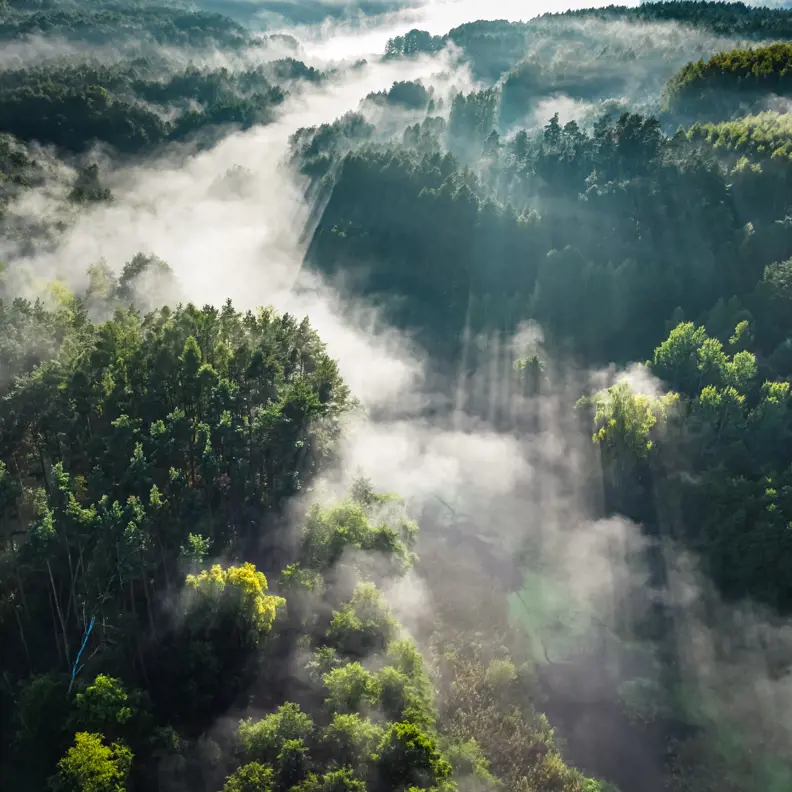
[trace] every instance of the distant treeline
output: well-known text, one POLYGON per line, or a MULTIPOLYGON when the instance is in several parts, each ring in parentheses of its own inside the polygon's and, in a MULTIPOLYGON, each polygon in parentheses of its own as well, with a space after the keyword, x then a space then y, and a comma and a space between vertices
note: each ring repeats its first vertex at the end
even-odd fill
POLYGON ((182 139, 203 128, 224 125, 246 128, 271 121, 275 110, 288 93, 275 82, 286 84, 295 80, 322 81, 323 74, 295 59, 281 59, 247 71, 212 70, 193 68, 163 76, 161 64, 142 58, 134 61, 111 66, 89 61, 73 65, 56 65, 0 72, 0 130, 23 140, 51 144, 72 152, 82 151, 96 141, 107 143, 123 153, 139 153, 163 142, 182 139))
MULTIPOLYGON (((688 0, 669 0, 669 2, 645 3, 635 7, 615 6, 543 15, 527 22, 481 21, 466 23, 439 37, 417 29, 389 40, 386 47, 386 57, 437 52, 449 43, 459 47, 478 77, 494 80, 513 69, 530 53, 539 53, 536 66, 545 70, 553 59, 542 42, 549 42, 550 48, 574 50, 577 55, 564 58, 564 68, 574 70, 578 51, 585 61, 590 60, 590 49, 599 50, 605 45, 613 46, 607 24, 618 21, 627 24, 675 22, 696 31, 739 40, 752 40, 769 43, 776 40, 792 39, 792 9, 771 9, 737 3, 688 0), (594 26, 589 34, 582 22, 591 22, 594 26)), ((646 60, 656 51, 683 49, 693 42, 683 42, 683 31, 657 39, 643 35, 616 41, 616 51, 609 52, 609 59, 628 60, 631 49, 636 62, 642 62, 647 70, 658 67, 646 60)), ((582 77, 586 75, 586 68, 579 68, 582 77)), ((621 73, 621 80, 627 79, 630 75, 621 73)))
POLYGON ((0 5, 0 40, 10 41, 32 35, 55 37, 97 45, 104 44, 120 45, 131 41, 137 43, 148 40, 157 44, 202 48, 220 47, 236 49, 255 45, 256 40, 246 28, 221 14, 190 10, 185 7, 143 3, 99 2, 90 4, 14 2, 0 5))
POLYGON ((710 59, 688 63, 667 85, 664 95, 664 106, 675 114, 689 118, 707 118, 722 119, 768 108, 775 100, 788 98, 792 93, 792 43, 777 43, 766 47, 734 50, 717 54, 710 59))

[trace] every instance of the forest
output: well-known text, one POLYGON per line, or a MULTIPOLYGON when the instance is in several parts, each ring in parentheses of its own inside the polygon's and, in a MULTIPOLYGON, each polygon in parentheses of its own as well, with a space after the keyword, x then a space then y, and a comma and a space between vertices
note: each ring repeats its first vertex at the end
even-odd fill
POLYGON ((440 4, 297 2, 0 0, 0 790, 52 792, 785 792, 792 789, 792 196, 792 10, 705 0, 676 0, 469 21, 439 29, 440 4))

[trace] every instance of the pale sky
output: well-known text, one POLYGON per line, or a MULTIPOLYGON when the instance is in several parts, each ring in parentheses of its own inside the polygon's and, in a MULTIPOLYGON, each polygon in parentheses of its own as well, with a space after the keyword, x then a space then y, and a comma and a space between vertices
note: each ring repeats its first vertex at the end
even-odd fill
MULTIPOLYGON (((351 27, 346 23, 329 22, 310 28, 300 28, 293 30, 303 43, 308 54, 320 58, 341 59, 382 53, 389 38, 404 33, 413 28, 427 30, 436 35, 446 33, 451 29, 466 22, 488 19, 526 20, 548 12, 557 12, 572 9, 598 7, 613 4, 614 0, 433 0, 421 7, 373 17, 368 25, 351 27)), ((618 4, 631 6, 639 4, 637 0, 620 0, 618 4)))

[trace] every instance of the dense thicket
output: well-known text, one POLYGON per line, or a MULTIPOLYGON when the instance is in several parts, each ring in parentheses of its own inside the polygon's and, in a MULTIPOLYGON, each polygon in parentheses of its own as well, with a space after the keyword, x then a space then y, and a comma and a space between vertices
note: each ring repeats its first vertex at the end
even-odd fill
MULTIPOLYGON (((778 158, 767 164, 721 166, 712 148, 691 151, 687 137, 665 137, 653 120, 625 114, 614 120, 604 119, 590 132, 552 120, 537 137, 521 133, 505 144, 495 135, 477 144, 486 151, 477 173, 443 150, 443 128, 426 121, 423 130, 411 129, 399 147, 364 148, 347 154, 339 142, 355 135, 339 126, 334 143, 324 141, 295 151, 309 173, 330 169, 324 188, 333 190, 308 255, 321 267, 350 269, 359 261, 366 293, 381 297, 394 291, 409 297, 400 315, 404 322, 437 329, 436 337, 458 338, 467 322, 475 331, 494 326, 509 332, 528 316, 537 317, 556 339, 570 341, 588 360, 639 359, 664 338, 671 314, 720 323, 718 302, 730 303, 730 318, 717 331, 730 334, 744 309, 754 311, 769 356, 790 328, 769 327, 757 285, 766 266, 791 254, 784 219, 787 169, 778 158), (457 229, 451 238, 434 233, 445 222, 457 229), (326 152, 336 152, 340 167, 328 168, 326 152)), ((452 112, 450 129, 480 141, 485 136, 452 112)))
POLYGON ((96 62, 82 62, 78 65, 56 65, 1 72, 0 80, 0 130, 24 140, 33 140, 78 153, 97 141, 108 143, 123 153, 140 153, 166 141, 179 140, 206 127, 229 125, 245 128, 272 120, 275 110, 285 99, 287 93, 269 80, 275 78, 281 81, 304 78, 313 81, 321 80, 321 74, 297 61, 286 59, 241 72, 192 68, 162 78, 162 65, 141 59, 129 64, 106 66, 96 62))
MULTIPOLYGON (((55 313, 22 300, 2 304, 4 374, 0 462, 3 546, 0 634, 4 647, 4 695, 3 750, 4 779, 29 789, 107 790, 138 789, 275 790, 456 789, 456 779, 495 784, 476 739, 486 737, 480 726, 438 718, 423 662, 413 643, 399 638, 398 627, 369 575, 400 576, 412 565, 416 529, 396 498, 377 495, 361 481, 346 501, 305 513, 299 535, 291 538, 278 525, 287 498, 306 486, 331 456, 349 395, 310 324, 263 309, 256 314, 189 306, 142 316, 124 307, 102 325, 87 321, 85 307, 98 299, 124 301, 145 264, 135 260, 117 284, 94 277, 95 286, 80 300, 68 297, 55 313), (231 733, 211 726, 230 710, 240 714, 231 733), (271 595, 263 569, 278 583, 279 596, 271 595), (201 567, 222 550, 226 563, 201 567), (290 658, 297 656, 304 669, 295 675, 290 658), (239 719, 249 709, 270 714, 239 719)), ((515 791, 532 775, 539 790, 582 790, 583 778, 562 763, 547 725, 519 713, 502 682, 467 670, 457 681, 452 665, 447 671, 455 695, 492 695, 489 729, 514 721, 531 745, 531 758, 505 778, 515 791)), ((503 763, 494 747, 489 753, 499 771, 503 763)))
POLYGON ((689 127, 686 133, 689 140, 693 142, 704 141, 715 149, 718 155, 726 155, 735 163, 748 154, 754 165, 761 164, 765 168, 771 165, 773 160, 786 160, 790 154, 790 115, 774 111, 767 111, 754 115, 749 115, 730 121, 717 123, 709 122, 698 122, 689 127))
POLYGON ((792 36, 792 13, 789 9, 750 5, 740 2, 733 2, 698 0, 672 0, 668 2, 648 2, 635 6, 623 6, 613 5, 596 8, 567 11, 554 16, 564 18, 616 20, 631 20, 655 22, 675 22, 709 29, 719 34, 782 39, 792 36))
POLYGON ((437 52, 450 43, 459 49, 477 77, 492 81, 513 70, 531 68, 534 84, 540 79, 548 87, 555 83, 557 93, 569 86, 571 95, 576 95, 575 86, 582 83, 587 86, 581 97, 607 90, 615 85, 625 86, 644 83, 647 93, 657 91, 663 79, 667 79, 693 55, 709 57, 739 42, 769 43, 792 38, 792 10, 750 6, 741 3, 674 0, 670 2, 649 2, 629 7, 616 6, 546 14, 526 22, 488 21, 471 21, 451 30, 444 36, 433 36, 416 28, 387 42, 386 53, 388 57, 437 52))
POLYGON ((724 119, 749 112, 758 108, 767 107, 789 96, 792 86, 790 67, 792 63, 792 44, 778 43, 766 47, 735 50, 718 54, 708 60, 688 63, 668 84, 664 94, 664 102, 667 108, 676 114, 687 117, 724 119))
POLYGON ((221 14, 190 10, 183 6, 140 2, 98 2, 89 7, 79 4, 55 2, 51 4, 13 3, 0 5, 0 40, 19 40, 29 36, 57 37, 94 44, 122 45, 126 43, 141 44, 150 41, 155 44, 203 48, 221 47, 237 49, 248 46, 255 46, 256 40, 246 28, 221 14))

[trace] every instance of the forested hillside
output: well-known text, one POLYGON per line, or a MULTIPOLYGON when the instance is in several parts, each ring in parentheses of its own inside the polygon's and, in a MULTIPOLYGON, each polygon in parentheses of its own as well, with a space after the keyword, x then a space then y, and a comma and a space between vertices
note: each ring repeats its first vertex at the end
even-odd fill
MULTIPOLYGON (((39 69, 32 67, 17 71, 4 71, 0 77, 0 106, 2 113, 1 130, 22 140, 54 145, 68 151, 81 151, 98 141, 108 143, 121 153, 141 153, 169 141, 180 140, 204 128, 233 124, 246 128, 271 121, 275 107, 283 102, 287 91, 269 82, 263 68, 236 73, 223 69, 216 71, 193 69, 174 73, 165 80, 161 79, 162 65, 142 60, 129 65, 106 66, 82 62, 78 65, 39 69)), ((291 61, 269 64, 270 76, 278 76, 291 70, 291 61)))
POLYGON ((127 2, 101 2, 88 7, 76 2, 28 2, 21 0, 6 0, 0 34, 5 41, 22 40, 31 35, 61 36, 70 41, 100 44, 145 46, 150 43, 196 47, 222 47, 237 48, 251 45, 255 40, 244 27, 224 15, 190 10, 187 3, 160 4, 146 0, 127 2))
POLYGON ((789 112, 792 10, 689 0, 570 11, 516 20, 474 19, 439 33, 437 4, 280 2, 0 0, 0 788, 36 792, 785 792, 792 788, 792 642, 792 116, 789 112), (413 27, 424 13, 433 30, 413 27))

